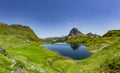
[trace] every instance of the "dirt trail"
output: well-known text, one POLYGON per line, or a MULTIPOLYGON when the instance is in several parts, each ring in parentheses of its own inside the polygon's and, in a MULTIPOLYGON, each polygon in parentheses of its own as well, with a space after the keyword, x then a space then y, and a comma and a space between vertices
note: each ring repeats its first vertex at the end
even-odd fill
POLYGON ((60 59, 58 58, 53 61, 50 61, 46 59, 49 64, 51 68, 59 73, 63 73, 62 72, 54 67, 53 68, 53 63, 57 61, 58 60, 60 59))
POLYGON ((114 43, 110 41, 105 41, 108 43, 106 44, 107 43, 100 44, 103 46, 101 47, 100 48, 96 50, 93 50, 90 52, 95 53, 101 51, 103 49, 108 46, 114 43), (108 44, 109 42, 109 45, 108 44))
POLYGON ((101 50, 109 45, 105 44, 97 50, 93 50, 90 52, 95 53, 101 51, 101 50))

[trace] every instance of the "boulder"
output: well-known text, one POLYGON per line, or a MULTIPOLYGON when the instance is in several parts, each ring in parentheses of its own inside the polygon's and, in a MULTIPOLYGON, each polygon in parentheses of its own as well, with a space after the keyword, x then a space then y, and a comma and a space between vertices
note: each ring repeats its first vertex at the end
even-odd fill
POLYGON ((0 48, 0 53, 1 53, 6 56, 6 50, 2 48, 0 48))

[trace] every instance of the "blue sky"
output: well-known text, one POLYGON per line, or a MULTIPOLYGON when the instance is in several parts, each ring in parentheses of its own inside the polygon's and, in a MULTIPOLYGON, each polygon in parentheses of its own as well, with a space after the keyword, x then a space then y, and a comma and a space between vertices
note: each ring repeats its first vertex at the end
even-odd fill
POLYGON ((86 33, 91 32, 102 35, 109 30, 114 29, 120 29, 120 0, 0 0, 0 22, 3 22, 9 24, 20 24, 30 26, 39 37, 43 38, 48 37, 61 36, 66 35, 69 33, 70 29, 74 27, 78 28, 81 32, 86 33))

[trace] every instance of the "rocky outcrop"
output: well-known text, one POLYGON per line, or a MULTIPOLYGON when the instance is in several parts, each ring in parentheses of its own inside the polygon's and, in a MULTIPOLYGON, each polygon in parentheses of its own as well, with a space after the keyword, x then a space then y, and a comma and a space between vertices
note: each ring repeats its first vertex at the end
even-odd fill
POLYGON ((2 48, 0 48, 0 53, 1 53, 6 56, 6 50, 2 48))
POLYGON ((94 34, 91 32, 86 34, 87 36, 92 38, 97 37, 95 38, 100 37, 100 35, 94 34))

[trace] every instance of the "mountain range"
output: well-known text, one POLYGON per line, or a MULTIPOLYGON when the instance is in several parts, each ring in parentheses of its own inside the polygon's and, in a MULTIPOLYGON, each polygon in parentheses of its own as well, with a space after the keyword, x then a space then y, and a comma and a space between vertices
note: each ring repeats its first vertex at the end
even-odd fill
MULTIPOLYGON (((5 39, 8 39, 6 38, 5 37, 7 36, 10 37, 8 36, 12 37, 10 36, 14 37, 10 39, 16 39, 17 37, 18 40, 25 41, 25 40, 28 41, 39 41, 43 39, 38 38, 36 34, 34 33, 32 29, 27 26, 24 26, 17 24, 8 25, 4 23, 0 23, 0 35, 3 36, 1 35, 5 36, 4 38, 5 39)), ((72 28, 68 34, 68 35, 61 37, 50 37, 49 39, 49 37, 44 40, 47 40, 59 42, 65 41, 71 38, 80 37, 85 37, 96 38, 103 37, 116 36, 120 36, 120 30, 111 30, 106 33, 102 36, 98 35, 99 34, 94 34, 91 32, 90 32, 86 34, 83 33, 76 28, 72 28)), ((4 39, 3 38, 1 38, 0 39, 4 39)))
POLYGON ((94 37, 100 37, 100 35, 94 34, 92 32, 85 34, 84 34, 76 28, 72 28, 70 31, 69 35, 66 37, 70 38, 80 36, 81 36, 94 37))
POLYGON ((72 38, 83 37, 97 38, 102 37, 100 35, 94 34, 92 32, 85 34, 80 31, 76 28, 72 28, 68 34, 68 35, 61 37, 54 37, 46 38, 46 40, 49 40, 55 42, 63 42, 68 40, 72 38))

